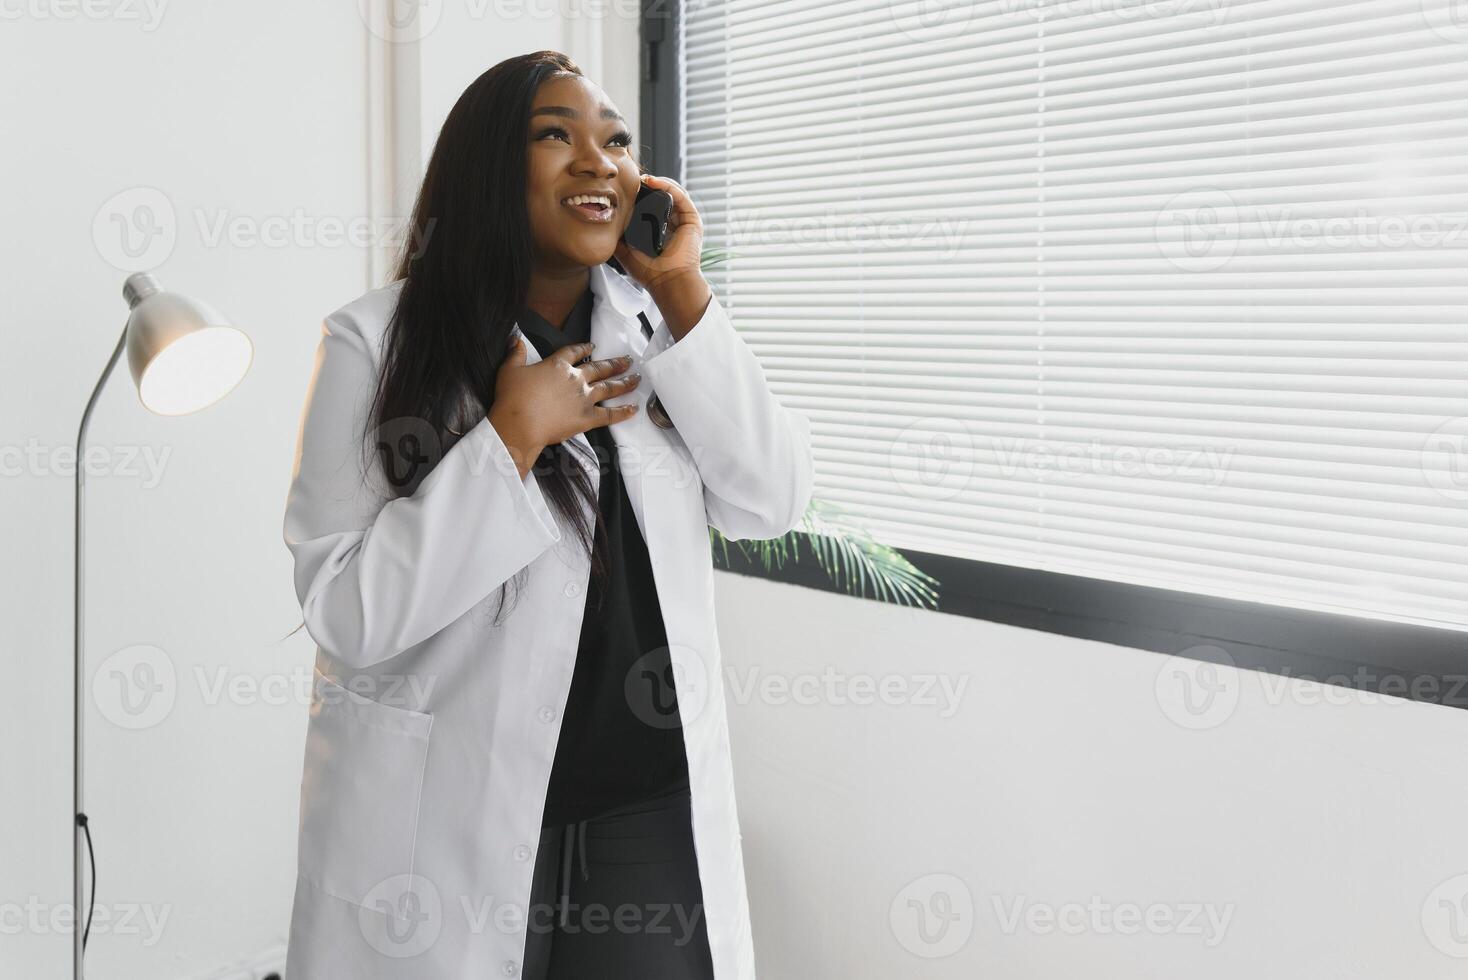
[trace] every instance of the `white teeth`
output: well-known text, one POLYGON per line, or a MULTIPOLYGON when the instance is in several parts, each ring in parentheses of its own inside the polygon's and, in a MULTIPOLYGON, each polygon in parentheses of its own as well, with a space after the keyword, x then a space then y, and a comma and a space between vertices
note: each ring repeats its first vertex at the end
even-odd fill
POLYGON ((607 196, 599 195, 578 195, 563 200, 562 203, 574 206, 585 203, 599 203, 607 207, 611 207, 611 201, 607 196))

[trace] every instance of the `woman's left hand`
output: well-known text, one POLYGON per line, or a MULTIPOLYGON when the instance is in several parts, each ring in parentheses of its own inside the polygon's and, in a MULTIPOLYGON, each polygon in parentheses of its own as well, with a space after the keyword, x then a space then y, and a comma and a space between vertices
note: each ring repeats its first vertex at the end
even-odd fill
POLYGON ((619 238, 614 254, 628 274, 655 295, 670 284, 677 282, 697 281, 702 278, 701 263, 703 228, 701 218, 690 197, 682 187, 670 179, 650 174, 642 174, 642 182, 653 189, 667 191, 673 198, 666 239, 661 254, 655 257, 650 256, 619 238))

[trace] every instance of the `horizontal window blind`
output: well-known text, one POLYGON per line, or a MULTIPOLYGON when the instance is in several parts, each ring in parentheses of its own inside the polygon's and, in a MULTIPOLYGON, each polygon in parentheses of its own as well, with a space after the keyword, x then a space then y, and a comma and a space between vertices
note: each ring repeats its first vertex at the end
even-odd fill
POLYGON ((706 221, 706 244, 734 252, 710 277, 784 402, 812 419, 820 497, 859 513, 879 539, 900 547, 1206 594, 1468 629, 1468 3, 1440 0, 1221 0, 945 3, 862 0, 730 0, 687 4, 682 33, 685 181, 706 221))

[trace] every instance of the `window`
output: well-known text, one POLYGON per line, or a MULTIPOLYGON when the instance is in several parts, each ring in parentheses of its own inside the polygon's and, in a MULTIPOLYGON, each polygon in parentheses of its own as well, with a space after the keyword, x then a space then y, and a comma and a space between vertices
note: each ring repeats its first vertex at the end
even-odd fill
MULTIPOLYGON (((709 277, 785 402, 812 418, 820 496, 859 512, 882 541, 943 563, 945 590, 961 566, 1074 595, 1089 580, 1093 596, 1157 596, 1265 628, 1247 647, 1362 663, 1414 657, 1440 674, 1468 624, 1468 4, 1444 0, 1006 0, 931 4, 858 0, 699 0, 679 9, 677 66, 652 85, 663 137, 707 223, 706 244, 734 251, 709 277), (1349 649, 1352 635, 1368 635, 1370 649, 1349 649)), ((1141 632, 1220 637, 1194 626, 1136 621, 1141 632)))

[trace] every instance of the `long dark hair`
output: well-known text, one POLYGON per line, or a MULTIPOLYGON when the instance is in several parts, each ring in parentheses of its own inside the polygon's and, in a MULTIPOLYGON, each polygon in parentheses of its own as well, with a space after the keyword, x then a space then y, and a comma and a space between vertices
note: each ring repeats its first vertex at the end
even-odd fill
MULTIPOLYGON (((404 281, 383 341, 383 363, 367 426, 374 436, 363 447, 378 452, 393 496, 409 496, 456 441, 483 418, 494 398, 497 373, 508 353, 509 336, 526 300, 534 252, 525 197, 527 182, 527 134, 534 95, 543 81, 561 75, 582 75, 580 68, 563 53, 545 50, 510 58, 490 68, 469 85, 447 116, 426 169, 394 277, 404 281), (400 437, 410 431, 420 436, 410 441, 400 437)), ((604 533, 596 522, 596 486, 584 466, 596 461, 573 459, 570 441, 545 448, 531 470, 553 512, 564 518, 590 556, 597 579, 605 577, 604 533)), ((505 587, 501 586, 496 622, 503 609, 505 587)))

